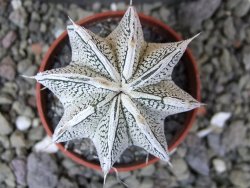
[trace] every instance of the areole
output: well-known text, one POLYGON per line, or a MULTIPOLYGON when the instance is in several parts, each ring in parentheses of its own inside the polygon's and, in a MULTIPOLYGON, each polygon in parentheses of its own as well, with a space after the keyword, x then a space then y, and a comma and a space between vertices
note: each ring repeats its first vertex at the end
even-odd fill
MULTIPOLYGON (((190 87, 190 93, 195 99, 200 100, 200 82, 197 67, 193 57, 188 49, 183 56, 189 64, 187 67, 188 78, 190 87)), ((46 95, 46 91, 40 89, 42 87, 38 82, 37 84, 36 91, 38 112, 41 119, 43 125, 48 135, 51 136, 53 132, 52 128, 49 124, 47 118, 45 114, 46 109, 44 97, 46 95)), ((170 28, 166 25, 161 22, 143 14, 139 14, 140 19, 142 23, 156 27, 160 29, 162 35, 167 34, 172 38, 177 41, 182 39, 170 28)), ((49 69, 52 63, 51 58, 55 54, 57 49, 60 48, 60 43, 64 41, 68 37, 66 30, 60 37, 55 40, 49 49, 44 58, 40 67, 39 73, 49 69)), ((186 136, 194 121, 196 116, 197 110, 193 110, 187 113, 187 117, 184 128, 179 133, 176 137, 169 145, 169 151, 171 151, 179 145, 183 140, 186 136)), ((124 11, 118 11, 116 12, 109 12, 97 14, 94 15, 81 20, 77 23, 82 26, 99 21, 105 20, 109 18, 120 18, 124 15, 124 11)), ((58 144, 59 149, 68 156, 68 157, 82 165, 98 170, 102 170, 98 164, 90 162, 84 159, 76 154, 65 149, 62 144, 58 144)), ((133 170, 144 167, 151 164, 155 163, 158 159, 152 156, 148 159, 148 163, 143 162, 137 163, 132 163, 125 166, 115 166, 118 171, 128 171, 133 170)))

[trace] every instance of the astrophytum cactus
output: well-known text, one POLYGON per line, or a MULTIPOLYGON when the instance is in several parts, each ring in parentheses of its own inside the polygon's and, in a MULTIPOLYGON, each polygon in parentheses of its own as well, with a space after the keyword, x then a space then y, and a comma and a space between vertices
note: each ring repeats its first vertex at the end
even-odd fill
POLYGON ((38 73, 34 78, 43 85, 52 91, 59 99, 63 105, 64 109, 64 113, 62 118, 56 128, 52 137, 53 142, 64 142, 75 139, 90 138, 93 142, 96 148, 97 152, 104 175, 106 175, 127 147, 134 145, 143 148, 148 152, 164 161, 169 162, 166 139, 164 133, 164 118, 169 115, 190 110, 200 106, 198 101, 175 85, 171 78, 171 74, 175 66, 183 54, 188 44, 192 39, 177 42, 165 43, 148 43, 144 40, 143 33, 139 18, 134 6, 130 6, 114 31, 105 38, 102 38, 73 22, 67 28, 72 51, 72 60, 68 66, 38 73))

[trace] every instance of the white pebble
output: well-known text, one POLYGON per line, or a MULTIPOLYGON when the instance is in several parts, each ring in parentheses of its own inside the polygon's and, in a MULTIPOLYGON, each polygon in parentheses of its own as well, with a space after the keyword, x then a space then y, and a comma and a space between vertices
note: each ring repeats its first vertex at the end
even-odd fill
POLYGON ((231 117, 231 113, 229 112, 219 112, 214 115, 213 116, 210 122, 212 126, 217 126, 215 127, 223 128, 226 121, 231 117))
POLYGON ((56 153, 58 150, 58 146, 57 148, 56 144, 53 143, 51 137, 47 136, 45 138, 36 144, 35 144, 34 148, 36 152, 54 153, 56 153))
POLYGON ((15 10, 19 9, 22 5, 21 1, 19 0, 12 0, 11 3, 13 9, 15 10))
POLYGON ((117 7, 116 3, 111 3, 110 8, 112 11, 117 11, 117 7))
POLYGON ((18 116, 16 120, 16 126, 18 130, 23 131, 28 130, 31 125, 31 119, 25 116, 18 116))
POLYGON ((38 127, 40 124, 40 119, 38 118, 34 118, 32 122, 32 126, 34 127, 38 127))
POLYGON ((226 165, 224 161, 220 159, 216 158, 218 159, 213 159, 213 161, 212 162, 215 169, 217 173, 221 173, 225 171, 226 171, 226 165))

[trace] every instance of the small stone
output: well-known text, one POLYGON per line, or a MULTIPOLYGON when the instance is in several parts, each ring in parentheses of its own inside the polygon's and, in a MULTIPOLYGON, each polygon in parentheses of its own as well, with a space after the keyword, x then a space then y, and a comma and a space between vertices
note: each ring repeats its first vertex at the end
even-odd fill
POLYGON ((26 186, 27 184, 27 170, 26 161, 22 159, 17 158, 13 160, 12 159, 11 164, 12 168, 16 178, 16 180, 19 185, 26 186))
POLYGON ((2 145, 5 149, 9 149, 10 147, 10 142, 8 137, 6 136, 4 136, 0 134, 0 145, 2 145))
POLYGON ((40 31, 43 33, 47 31, 47 27, 45 23, 41 23, 40 26, 40 31))
POLYGON ((238 188, 249 188, 250 184, 250 173, 248 172, 249 173, 236 169, 238 170, 235 170, 231 171, 229 180, 230 180, 232 184, 236 186, 238 188))
POLYGON ((125 2, 117 2, 116 5, 117 6, 117 10, 126 10, 127 8, 127 4, 126 6, 125 2))
POLYGON ((223 64, 223 69, 224 69, 226 73, 230 73, 232 71, 232 67, 230 53, 225 47, 222 51, 222 53, 220 57, 220 63, 223 64))
POLYGON ((250 70, 250 45, 246 46, 244 46, 243 51, 243 64, 244 62, 245 68, 246 70, 250 70))
POLYGON ((39 43, 35 43, 31 45, 31 49, 34 54, 37 55, 41 55, 42 51, 42 45, 39 43))
POLYGON ((219 174, 224 172, 225 170, 226 172, 226 165, 224 161, 218 158, 214 158, 212 162, 215 169, 218 174, 219 172, 219 174))
POLYGON ((64 177, 61 177, 57 185, 57 188, 78 188, 78 185, 74 182, 72 182, 68 179, 64 177))
POLYGON ((52 153, 56 153, 58 150, 58 146, 57 148, 56 144, 54 144, 49 136, 46 136, 43 140, 37 143, 34 147, 35 151, 40 152, 52 153))
POLYGON ((5 164, 0 162, 0 186, 2 182, 6 182, 4 183, 8 186, 6 187, 15 187, 15 178, 13 173, 9 167, 5 164))
POLYGON ((112 2, 114 3, 111 3, 110 8, 112 11, 117 11, 117 7, 116 3, 112 2))
POLYGON ((238 17, 242 17, 246 15, 248 12, 250 8, 250 1, 248 0, 240 0, 240 1, 237 5, 233 10, 233 14, 238 17))
POLYGON ((34 118, 32 122, 32 126, 34 127, 38 127, 40 124, 40 119, 38 118, 34 118))
POLYGON ((204 25, 203 23, 204 29, 209 31, 213 29, 214 28, 214 24, 213 20, 209 19, 205 21, 204 20, 204 25))
POLYGON ((29 129, 31 125, 31 119, 29 117, 23 116, 18 116, 16 120, 16 125, 17 129, 21 131, 25 131, 29 129))
POLYGON ((0 135, 7 135, 11 133, 13 129, 13 127, 11 125, 1 113, 0 114, 0 135))
POLYGON ((13 101, 11 97, 9 95, 5 94, 0 94, 0 105, 8 105, 12 103, 13 101))
POLYGON ((93 11, 98 12, 100 11, 101 7, 101 3, 99 2, 93 2, 92 7, 93 11))
POLYGON ((141 183, 139 187, 140 188, 153 188, 154 187, 154 183, 152 179, 150 178, 144 178, 141 183))
POLYGON ((10 138, 10 140, 12 147, 19 148, 24 147, 26 146, 26 142, 24 136, 24 134, 23 133, 19 131, 14 131, 16 132, 13 132, 10 138))
POLYGON ((93 14, 93 12, 89 11, 83 9, 78 7, 75 11, 76 11, 79 19, 85 18, 93 14))
POLYGON ((222 145, 225 147, 226 151, 227 152, 235 149, 236 148, 245 144, 245 136, 247 131, 247 127, 244 125, 244 121, 242 120, 238 120, 231 123, 227 129, 226 127, 224 134, 223 132, 222 145))
POLYGON ((234 39, 236 34, 236 30, 233 22, 233 18, 232 17, 228 17, 224 22, 223 27, 223 31, 225 35, 227 38, 232 40, 234 39))
POLYGON ((15 154, 15 152, 14 151, 10 149, 11 150, 4 150, 6 151, 1 154, 1 159, 6 162, 10 162, 13 158, 15 154))
POLYGON ((171 12, 167 9, 165 7, 161 7, 159 11, 160 16, 162 20, 167 20, 168 21, 171 14, 171 12))
POLYGON ((152 5, 147 3, 143 3, 142 8, 143 9, 143 13, 147 14, 145 15, 150 15, 152 9, 152 5))
POLYGON ((31 20, 38 21, 40 21, 41 18, 39 14, 37 13, 39 12, 33 11, 32 10, 31 19, 31 20))
POLYGON ((31 65, 28 67, 27 68, 23 73, 24 75, 29 76, 34 76, 37 72, 38 67, 35 65, 31 65))
POLYGON ((189 173, 187 165, 185 161, 181 158, 173 158, 171 161, 173 166, 172 171, 174 175, 175 175, 177 179, 181 181, 186 180, 189 178, 189 173))
POLYGON ((12 59, 12 58, 8 56, 6 57, 1 61, 0 66, 0 77, 4 78, 8 80, 12 81, 14 80, 16 75, 15 64, 12 59))
POLYGON ((19 9, 22 5, 21 0, 12 0, 11 3, 12 7, 14 10, 19 9))
POLYGON ((207 151, 205 147, 202 143, 200 138, 195 135, 191 134, 187 137, 186 142, 188 145, 187 154, 186 159, 188 164, 193 170, 202 175, 207 176, 209 175, 210 169, 209 171, 208 158, 207 151))
POLYGON ((232 9, 237 6, 240 2, 240 1, 231 0, 227 0, 226 3, 227 10, 228 9, 232 9))
POLYGON ((129 186, 127 187, 135 188, 139 187, 140 184, 138 179, 134 176, 131 176, 124 180, 124 182, 129 186))
POLYGON ((220 156, 224 156, 225 152, 225 150, 224 146, 222 146, 221 142, 221 138, 220 134, 211 133, 213 134, 209 134, 207 138, 208 138, 208 142, 209 146, 216 154, 220 156))
POLYGON ((44 130, 42 126, 38 126, 40 127, 35 127, 30 130, 29 129, 28 136, 29 140, 36 141, 40 140, 42 139, 44 134, 44 130))
POLYGON ((30 23, 29 21, 29 30, 32 32, 37 32, 39 30, 40 26, 39 22, 35 21, 31 21, 30 23))
POLYGON ((32 153, 28 156, 27 167, 28 172, 27 177, 28 188, 29 187, 42 188, 46 187, 47 188, 53 188, 57 185, 58 181, 58 174, 57 176, 58 169, 57 165, 53 158, 49 155, 45 153, 32 153))
POLYGON ((215 114, 214 114, 210 121, 210 124, 213 126, 215 126, 219 128, 223 128, 225 124, 226 121, 231 117, 231 113, 229 112, 219 112, 215 114))
POLYGON ((7 49, 8 48, 14 43, 17 37, 16 33, 13 31, 9 31, 6 35, 2 40, 2 46, 7 49))
POLYGON ((25 71, 32 63, 30 59, 25 59, 21 60, 19 63, 18 61, 17 68, 18 73, 23 74, 25 71))
POLYGON ((10 21, 11 21, 15 24, 21 28, 24 28, 25 25, 27 20, 28 15, 27 14, 26 10, 22 7, 19 8, 10 13, 9 17, 10 21))
POLYGON ((154 165, 150 165, 144 168, 140 171, 140 175, 145 176, 152 176, 155 171, 155 166, 154 165))
POLYGON ((55 38, 58 38, 64 31, 64 29, 59 27, 57 27, 53 30, 52 30, 55 38))
POLYGON ((221 4, 221 0, 209 0, 211 1, 203 0, 198 0, 200 1, 196 1, 186 2, 182 3, 178 8, 178 18, 184 27, 193 27, 198 28, 200 27, 203 20, 207 20, 206 19, 211 17, 220 5, 221 4), (203 8, 206 7, 205 9, 203 8))

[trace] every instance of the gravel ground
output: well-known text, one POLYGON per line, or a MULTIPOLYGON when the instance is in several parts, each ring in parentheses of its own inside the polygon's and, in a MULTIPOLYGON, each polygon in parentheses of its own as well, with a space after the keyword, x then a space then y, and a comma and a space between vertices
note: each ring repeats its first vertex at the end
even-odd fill
MULTIPOLYGON (((180 187, 191 188, 226 188, 230 187, 241 188, 250 188, 250 118, 249 114, 250 102, 250 7, 250 0, 210 0, 195 0, 187 2, 167 6, 161 3, 147 4, 137 4, 138 9, 146 14, 162 20, 179 32, 183 34, 185 38, 202 31, 200 36, 192 42, 190 46, 198 62, 202 84, 202 102, 207 104, 198 118, 189 135, 172 156, 173 169, 169 168, 165 163, 159 162, 144 169, 125 173, 119 173, 120 179, 130 187, 141 188, 161 188, 165 187, 172 188, 180 187), (203 138, 198 136, 199 131, 209 127, 211 118, 219 112, 230 112, 231 116, 224 127, 215 129, 203 138)), ((0 0, 0 155, 0 187, 29 187, 33 188, 46 187, 74 188, 78 187, 97 188, 102 187, 103 178, 102 174, 74 163, 60 152, 49 154, 45 152, 37 153, 42 139, 46 144, 45 134, 37 114, 35 99, 35 81, 24 79, 20 75, 34 75, 37 71, 42 58, 52 41, 66 28, 68 14, 74 21, 97 12, 113 9, 126 9, 126 5, 122 3, 113 4, 109 6, 96 3, 81 8, 76 5, 49 4, 38 1, 0 0)), ((117 180, 115 175, 108 175, 105 187, 119 188, 126 187, 117 180)), ((55 152, 56 148, 51 148, 46 151, 55 152)))

